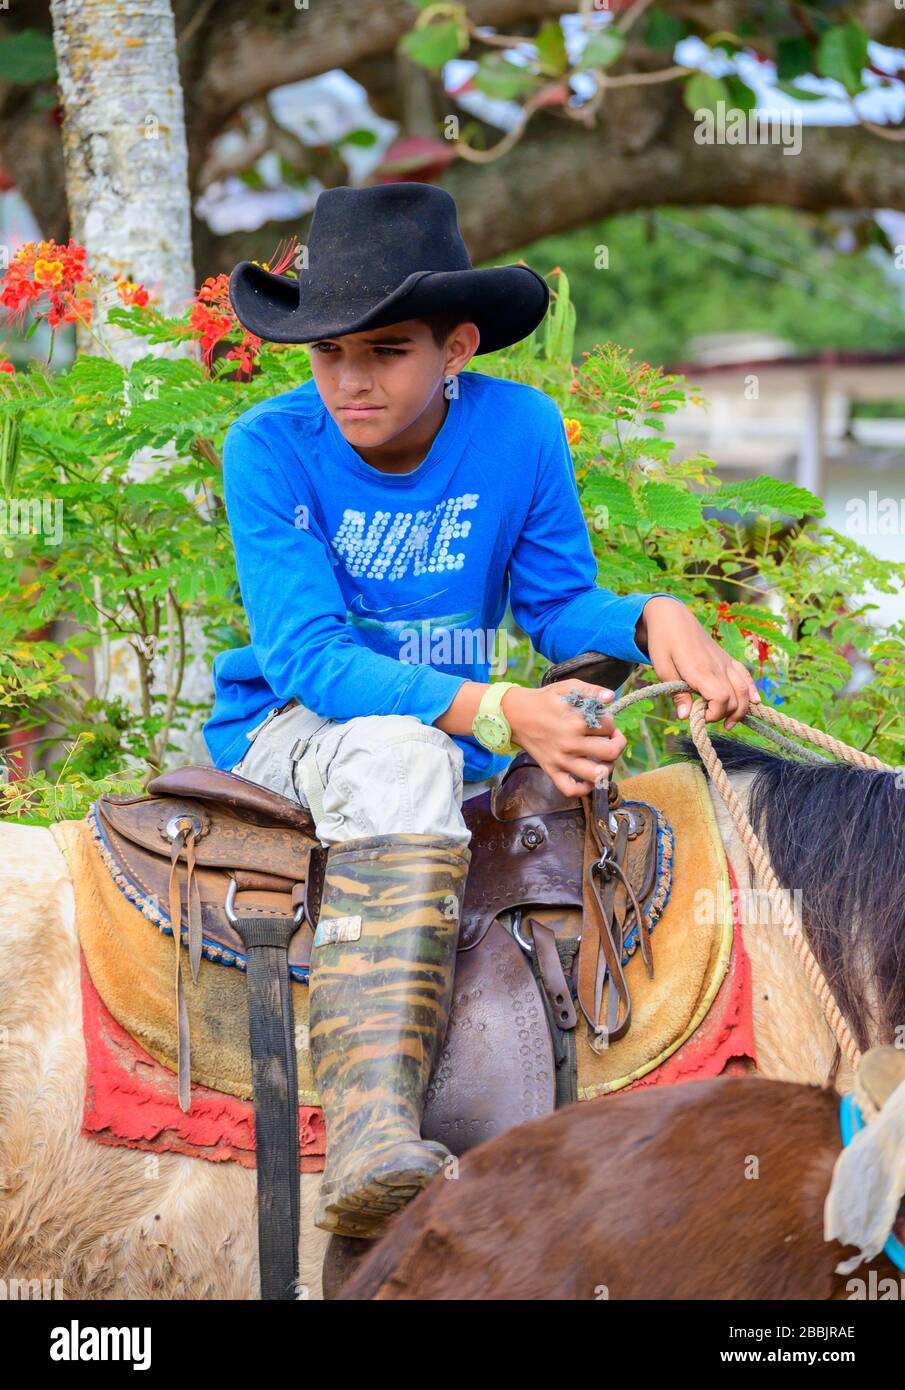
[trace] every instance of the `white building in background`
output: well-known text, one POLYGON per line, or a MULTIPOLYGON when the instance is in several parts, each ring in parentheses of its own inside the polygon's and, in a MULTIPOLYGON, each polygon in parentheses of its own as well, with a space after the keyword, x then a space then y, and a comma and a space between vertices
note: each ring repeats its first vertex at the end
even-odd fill
MULTIPOLYGON (((702 451, 715 461, 723 478, 747 477, 762 473, 793 481, 821 497, 826 507, 826 523, 885 559, 905 563, 905 414, 899 417, 852 418, 855 402, 905 402, 905 351, 889 353, 825 353, 797 356, 786 342, 767 336, 727 333, 692 339, 692 359, 669 367, 699 389, 706 407, 690 407, 671 418, 670 427, 682 457, 702 451)), ((878 605, 876 620, 883 624, 905 619, 905 592, 892 595, 870 593, 867 597, 878 605)))

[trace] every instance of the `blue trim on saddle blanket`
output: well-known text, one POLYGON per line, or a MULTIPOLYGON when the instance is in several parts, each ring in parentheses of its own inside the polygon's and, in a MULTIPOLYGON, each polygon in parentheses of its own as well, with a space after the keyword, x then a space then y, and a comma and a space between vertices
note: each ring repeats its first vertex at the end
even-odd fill
MULTIPOLYGON (((843 1143, 843 1147, 848 1147, 855 1134, 866 1127, 853 1093, 848 1093, 841 1098, 840 1107, 840 1125, 843 1143)), ((900 1270, 905 1271, 905 1245, 891 1232, 883 1248, 884 1253, 900 1270)))
MULTIPOLYGON (((631 807, 641 807, 653 813, 657 822, 657 846, 656 889, 643 914, 649 934, 653 930, 669 900, 672 882, 672 868, 674 852, 674 832, 663 814, 656 807, 638 800, 621 801, 620 806, 631 807)), ((636 921, 626 939, 623 948, 622 965, 626 964, 638 948, 638 923, 636 921)))
MULTIPOLYGON (((105 863, 113 872, 115 886, 134 905, 164 934, 173 935, 172 923, 168 914, 159 906, 156 898, 149 898, 140 885, 136 884, 117 860, 106 840, 95 810, 95 803, 92 803, 86 817, 89 829, 105 863)), ((202 932, 202 956, 218 964, 237 968, 242 971, 247 970, 247 959, 244 953, 233 951, 205 937, 202 932)), ((290 977, 302 983, 308 984, 309 971, 302 967, 290 966, 290 977)), ((188 929, 180 924, 182 941, 188 943, 188 929)))

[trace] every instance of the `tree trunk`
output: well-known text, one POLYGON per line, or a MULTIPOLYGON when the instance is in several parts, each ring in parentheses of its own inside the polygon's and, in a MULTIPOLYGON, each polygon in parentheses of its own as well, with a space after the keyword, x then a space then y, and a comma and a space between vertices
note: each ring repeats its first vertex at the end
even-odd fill
MULTIPOLYGON (((179 313, 194 295, 187 143, 171 0, 144 0, 141 6, 122 5, 115 0, 52 0, 51 9, 63 107, 63 150, 71 235, 87 249, 89 266, 105 275, 123 274, 154 292, 164 313, 179 313)), ((122 697, 131 708, 139 708, 139 658, 129 642, 108 638, 97 652, 94 668, 96 694, 104 698, 122 697)), ((91 329, 79 328, 78 348, 83 352, 99 351, 91 330, 99 333, 122 366, 155 350, 170 356, 193 346, 156 348, 109 323, 106 316, 116 297, 97 307, 91 329)), ((188 622, 186 638, 189 651, 181 693, 184 698, 210 706, 211 678, 199 625, 188 622)), ((171 737, 178 746, 177 760, 209 762, 200 729, 202 716, 196 716, 194 725, 171 737)), ((141 479, 155 467, 148 451, 137 454, 130 464, 130 475, 141 479)), ((153 681, 165 684, 165 662, 160 656, 151 668, 153 681)))

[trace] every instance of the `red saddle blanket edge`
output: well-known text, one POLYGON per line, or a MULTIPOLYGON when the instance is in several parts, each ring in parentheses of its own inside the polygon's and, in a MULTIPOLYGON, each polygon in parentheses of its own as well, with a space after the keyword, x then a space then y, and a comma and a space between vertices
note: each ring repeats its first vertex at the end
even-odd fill
MULTIPOLYGON (((83 1029, 87 1058, 86 1090, 80 1134, 105 1144, 159 1152, 171 1151, 216 1162, 233 1160, 249 1168, 255 1167, 254 1105, 193 1082, 189 1114, 179 1108, 176 1075, 144 1051, 108 1011, 93 984, 84 957, 80 951, 83 1029)), ((688 1041, 652 1072, 625 1087, 625 1091, 747 1071, 756 1063, 752 1012, 750 963, 742 938, 736 879, 729 864, 734 920, 733 944, 729 968, 706 1018, 688 1041)), ((325 1132, 321 1108, 300 1106, 300 1172, 323 1172, 325 1156, 325 1132)))
POLYGON ((732 865, 727 856, 726 863, 730 880, 733 920, 733 940, 727 972, 705 1017, 690 1038, 673 1054, 651 1072, 624 1087, 625 1092, 656 1085, 670 1085, 724 1075, 743 1075, 757 1069, 753 1018, 751 964, 743 940, 738 884, 732 865))
MULTIPOLYGON (((179 1106, 176 1074, 150 1056, 110 1014, 92 982, 83 954, 80 950, 83 1033, 87 1056, 86 1088, 80 1134, 101 1143, 156 1152, 171 1151, 216 1162, 233 1160, 248 1168, 255 1168, 254 1105, 192 1082, 190 1112, 184 1113, 179 1106)), ((325 1132, 322 1113, 319 1107, 299 1106, 300 1172, 321 1172, 325 1166, 325 1132)))

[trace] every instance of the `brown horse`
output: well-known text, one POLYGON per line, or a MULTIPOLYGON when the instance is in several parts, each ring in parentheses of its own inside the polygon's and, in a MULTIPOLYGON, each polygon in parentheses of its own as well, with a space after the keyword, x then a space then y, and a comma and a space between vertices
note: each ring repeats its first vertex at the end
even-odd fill
POLYGON ((569 1107, 506 1132, 462 1156, 457 1181, 436 1180, 398 1219, 345 1286, 339 1299, 500 1300, 838 1299, 872 1297, 905 1298, 905 1277, 882 1255, 846 1277, 834 1272, 848 1249, 823 1239, 823 1206, 840 1149, 839 1098, 832 1090, 749 1077, 724 1078, 614 1096, 569 1107))

